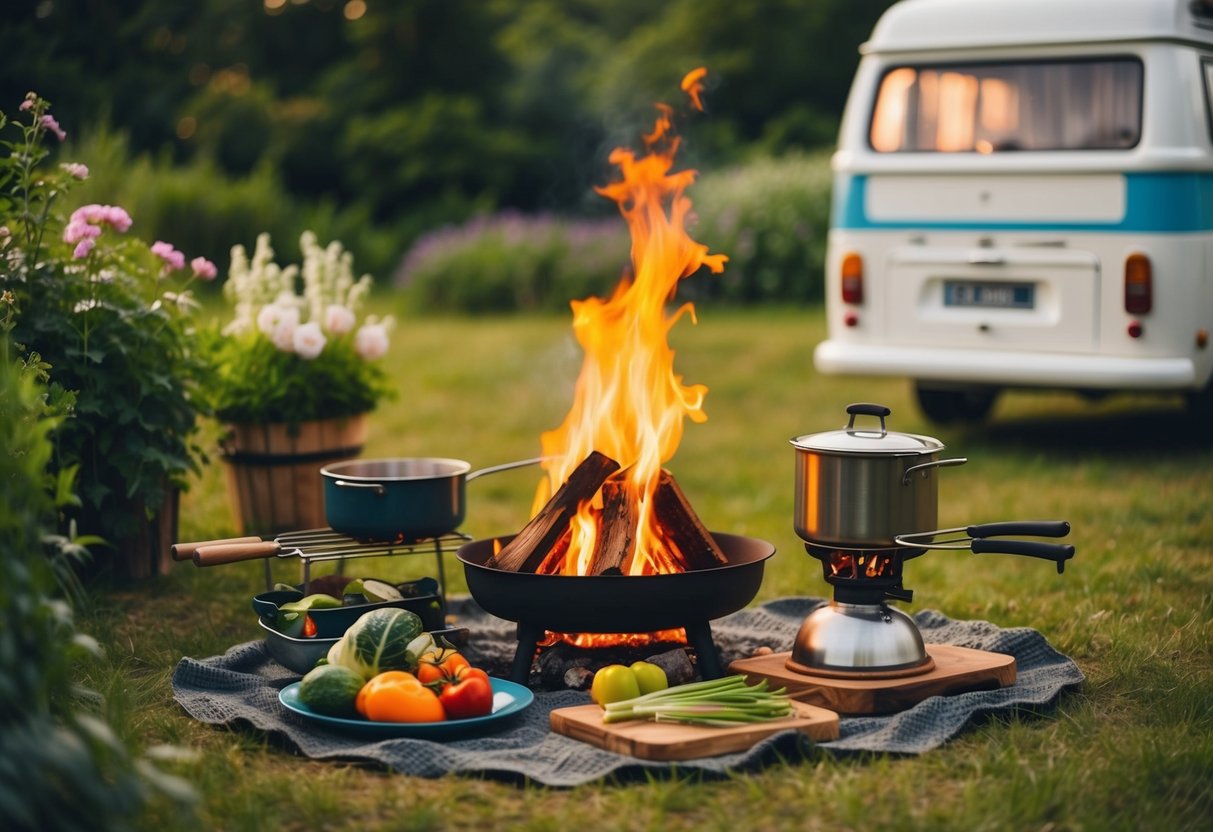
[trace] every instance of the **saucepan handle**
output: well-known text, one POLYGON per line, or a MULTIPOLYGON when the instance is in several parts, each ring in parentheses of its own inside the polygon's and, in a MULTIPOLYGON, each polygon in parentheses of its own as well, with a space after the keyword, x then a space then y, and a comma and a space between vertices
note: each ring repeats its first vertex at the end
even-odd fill
POLYGON ((1059 538, 1068 535, 1070 531, 1070 524, 1066 521, 1007 521, 973 525, 966 527, 966 533, 973 538, 985 538, 1010 535, 1023 536, 1035 536, 1059 538))
POLYGON ((1068 544, 1058 544, 1042 542, 979 538, 972 541, 970 549, 975 554, 991 553, 1020 555, 1055 561, 1059 574, 1064 571, 1065 562, 1075 555, 1075 546, 1068 544))

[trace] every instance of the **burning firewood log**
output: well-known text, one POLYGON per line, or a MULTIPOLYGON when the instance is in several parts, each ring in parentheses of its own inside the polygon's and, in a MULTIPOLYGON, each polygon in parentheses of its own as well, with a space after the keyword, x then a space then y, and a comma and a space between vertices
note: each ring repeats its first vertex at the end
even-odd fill
POLYGON ((603 508, 600 523, 600 529, 590 563, 590 575, 599 575, 611 570, 619 573, 636 549, 636 515, 638 507, 626 483, 626 472, 618 472, 606 480, 602 487, 603 508))
POLYGON ((683 566, 689 570, 703 569, 727 565, 728 561, 719 546, 700 520, 672 475, 662 469, 653 498, 653 511, 660 519, 670 541, 676 547, 683 566))
POLYGON ((547 503, 510 542, 484 564, 489 567, 514 572, 524 571, 535 572, 567 530, 571 519, 576 513, 580 504, 593 498, 609 476, 621 468, 618 462, 597 451, 593 451, 574 470, 547 503))
MULTIPOLYGON (((627 568, 637 550, 638 495, 628 485, 626 471, 621 471, 619 463, 596 450, 582 461, 545 505, 518 534, 484 565, 507 571, 558 573, 571 545, 573 518, 583 504, 593 499, 600 489, 602 507, 598 514, 598 533, 584 575, 619 574, 627 568)), ((652 513, 657 519, 668 549, 667 569, 687 571, 725 566, 729 561, 694 511, 682 490, 669 472, 662 469, 652 497, 652 513)))

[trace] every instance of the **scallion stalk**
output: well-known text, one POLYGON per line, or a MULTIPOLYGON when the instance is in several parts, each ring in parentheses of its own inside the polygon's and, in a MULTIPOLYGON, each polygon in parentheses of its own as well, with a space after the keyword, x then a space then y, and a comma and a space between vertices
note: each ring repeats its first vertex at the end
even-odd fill
POLYGON ((610 723, 638 719, 719 726, 738 725, 780 719, 792 715, 793 708, 784 688, 770 690, 767 681, 763 680, 754 685, 747 685, 745 676, 735 675, 718 679, 686 684, 657 691, 631 699, 607 704, 604 709, 603 722, 610 723))

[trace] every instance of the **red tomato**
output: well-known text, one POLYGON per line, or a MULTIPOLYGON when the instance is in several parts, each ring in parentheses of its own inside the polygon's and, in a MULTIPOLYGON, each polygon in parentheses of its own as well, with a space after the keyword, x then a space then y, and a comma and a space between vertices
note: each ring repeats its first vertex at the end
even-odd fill
POLYGON ((445 648, 437 651, 427 652, 421 656, 416 673, 417 677, 423 684, 433 687, 439 687, 444 685, 455 677, 459 669, 469 667, 469 661, 454 649, 445 648))
POLYGON ((443 687, 439 698, 448 719, 461 719, 487 715, 492 711, 493 693, 490 679, 482 669, 465 666, 459 669, 451 682, 443 687))

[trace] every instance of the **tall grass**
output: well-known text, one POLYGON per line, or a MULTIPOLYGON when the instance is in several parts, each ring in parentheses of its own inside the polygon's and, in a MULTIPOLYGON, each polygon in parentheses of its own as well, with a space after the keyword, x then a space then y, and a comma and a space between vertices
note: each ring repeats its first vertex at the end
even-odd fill
MULTIPOLYGON (((221 730, 190 721, 171 700, 169 675, 181 656, 205 657, 259 636, 248 598, 262 586, 259 562, 200 570, 184 563, 166 579, 99 596, 80 624, 107 644, 109 659, 85 680, 108 694, 120 729, 139 747, 174 742, 197 755, 170 767, 196 784, 203 796, 191 820, 155 804, 144 817, 144 828, 252 829, 684 829, 1207 830, 1213 811, 1213 601, 1213 454, 1206 426, 1193 423, 1173 400, 1123 396, 1094 405, 1064 394, 1013 393, 1003 398, 986 427, 937 429, 916 412, 905 380, 824 377, 814 372, 810 352, 825 333, 820 309, 764 308, 733 312, 703 303, 697 327, 684 320, 675 329, 676 366, 688 382, 708 385, 706 424, 690 426, 670 467, 709 528, 763 537, 777 546, 758 599, 828 593, 817 562, 806 557, 792 529, 793 435, 841 427, 849 401, 872 400, 892 407, 891 429, 934 435, 971 462, 941 473, 941 525, 1008 519, 1065 518, 1072 522, 1077 555, 1060 577, 1046 562, 1008 556, 934 553, 909 562, 905 583, 917 592, 909 611, 931 607, 957 618, 1036 628, 1082 667, 1088 683, 1046 713, 1002 716, 980 723, 942 748, 917 758, 815 758, 710 782, 674 777, 627 785, 598 784, 560 792, 461 778, 421 780, 360 766, 308 761, 251 729, 221 730)), ((566 412, 579 359, 566 316, 403 318, 389 363, 402 397, 372 417, 367 456, 451 455, 483 465, 534 455, 540 432, 558 425, 566 412)), ((527 519, 537 472, 521 469, 470 482, 466 532, 478 537, 517 530, 527 519)), ((219 463, 212 464, 189 492, 181 520, 182 539, 204 539, 232 532, 219 463)), ((432 558, 366 560, 366 568, 391 579, 429 572, 432 558)), ((456 561, 448 555, 452 592, 464 589, 456 561)), ((285 562, 275 566, 280 580, 297 580, 297 568, 285 562)))

